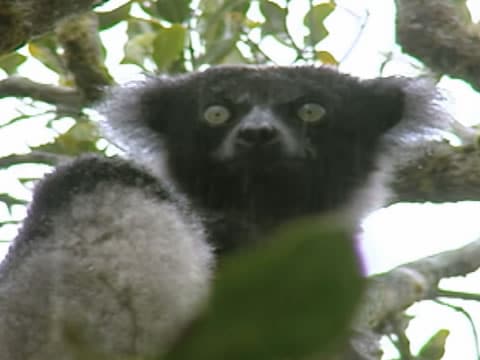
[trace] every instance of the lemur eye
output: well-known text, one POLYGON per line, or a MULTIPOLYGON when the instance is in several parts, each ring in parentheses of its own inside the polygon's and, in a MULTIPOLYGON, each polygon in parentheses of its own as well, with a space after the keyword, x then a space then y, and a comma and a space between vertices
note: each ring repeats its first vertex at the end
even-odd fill
POLYGON ((297 113, 301 120, 302 120, 307 123, 313 123, 318 121, 322 119, 326 113, 326 111, 324 107, 316 103, 305 103, 298 109, 297 113))
POLYGON ((224 106, 220 105, 212 105, 207 108, 204 113, 204 118, 208 124, 212 126, 216 126, 221 125, 228 121, 231 115, 229 109, 224 106))

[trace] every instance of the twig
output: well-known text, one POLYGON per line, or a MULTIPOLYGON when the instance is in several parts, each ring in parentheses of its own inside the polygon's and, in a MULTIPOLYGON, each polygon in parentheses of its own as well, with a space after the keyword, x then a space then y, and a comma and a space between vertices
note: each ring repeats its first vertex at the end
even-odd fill
MULTIPOLYGON (((367 8, 365 11, 365 16, 364 16, 357 33, 351 44, 349 48, 345 53, 340 60, 340 63, 344 62, 350 55, 358 43, 361 37, 365 30, 370 14, 367 8)), ((351 12, 349 13, 353 16, 351 12)))
POLYGON ((478 333, 476 329, 475 323, 471 316, 464 308, 436 299, 435 302, 439 304, 450 308, 458 312, 459 312, 466 317, 470 325, 474 339, 477 360, 478 358, 480 360, 480 353, 479 342, 478 333))
POLYGON ((437 296, 439 297, 452 298, 465 300, 480 301, 480 294, 467 293, 463 292, 451 291, 453 290, 438 289, 437 292, 437 296))
POLYGON ((3 157, 0 158, 0 168, 7 168, 14 165, 29 163, 41 163, 49 165, 56 165, 63 162, 70 160, 70 156, 51 153, 36 151, 24 154, 14 154, 3 157))
POLYGON ((242 33, 240 39, 242 41, 248 46, 253 49, 258 53, 262 55, 267 61, 273 64, 276 64, 276 61, 272 58, 260 48, 259 44, 257 43, 249 37, 247 33, 242 33))

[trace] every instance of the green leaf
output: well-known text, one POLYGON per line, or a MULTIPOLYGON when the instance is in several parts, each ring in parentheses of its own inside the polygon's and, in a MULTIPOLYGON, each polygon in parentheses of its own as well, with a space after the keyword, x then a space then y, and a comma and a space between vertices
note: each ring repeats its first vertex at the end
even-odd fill
POLYGON ((56 137, 53 143, 45 144, 32 148, 32 150, 56 153, 58 154, 73 155, 79 155, 86 152, 98 152, 96 146, 96 142, 98 139, 98 131, 96 126, 94 123, 87 121, 80 121, 71 127, 67 132, 56 137))
POLYGON ((230 51, 228 51, 226 55, 222 57, 222 59, 221 63, 224 64, 242 64, 247 62, 247 60, 243 55, 238 48, 234 46, 230 51))
POLYGON ((265 22, 262 27, 262 30, 265 35, 279 35, 287 33, 286 25, 286 21, 287 9, 281 7, 275 3, 270 1, 263 0, 260 4, 260 9, 265 18, 265 22))
POLYGON ((99 23, 99 29, 102 30, 108 29, 112 27, 122 21, 128 19, 130 13, 131 3, 127 1, 127 3, 111 11, 107 12, 97 12, 99 23))
POLYGON ((21 199, 16 198, 7 193, 0 193, 0 202, 5 204, 11 216, 12 214, 13 206, 18 205, 25 205, 29 202, 28 201, 21 199))
POLYGON ((224 0, 201 0, 199 4, 199 9, 201 10, 202 14, 206 14, 210 15, 216 12, 221 8, 224 3, 224 0))
POLYGON ((423 346, 419 352, 418 358, 424 360, 422 359, 429 360, 441 360, 445 352, 446 341, 450 333, 448 329, 441 329, 431 337, 423 346))
POLYGON ((189 18, 191 12, 190 8, 190 4, 191 0, 157 0, 156 3, 157 12, 160 17, 172 23, 181 23, 185 21, 189 18))
POLYGON ((155 20, 147 19, 132 18, 128 20, 127 34, 130 39, 142 34, 151 32, 155 32, 164 28, 160 23, 155 20))
POLYGON ((327 3, 323 3, 312 7, 307 13, 304 18, 304 25, 311 31, 308 37, 311 43, 315 45, 316 44, 328 36, 329 33, 324 24, 325 19, 334 11, 336 7, 336 3, 332 2, 327 3))
POLYGON ((339 64, 338 60, 329 52, 327 51, 316 51, 315 53, 316 59, 318 59, 322 64, 337 65, 339 64))
POLYGON ((9 75, 16 73, 18 66, 25 62, 27 58, 24 56, 16 52, 12 52, 12 53, 4 55, 5 56, 0 56, 0 68, 2 69, 9 75))
POLYGON ((201 18, 199 23, 200 33, 205 43, 205 54, 198 59, 197 63, 214 64, 223 63, 226 57, 230 55, 232 51, 236 51, 236 46, 238 41, 246 18, 243 13, 236 11, 229 11, 225 12, 217 12, 210 16, 203 15, 201 18))
POLYGON ((57 52, 57 43, 51 35, 49 35, 37 39, 32 41, 28 45, 28 47, 30 54, 51 70, 59 74, 65 74, 65 69, 62 60, 57 52))
POLYGON ((252 2, 248 0, 201 0, 199 6, 201 12, 210 16, 214 15, 215 16, 223 13, 232 12, 236 12, 240 13, 244 15, 246 14, 252 2))
POLYGON ((122 64, 128 63, 137 65, 143 68, 145 59, 151 55, 153 51, 153 42, 156 36, 156 32, 148 32, 133 37, 129 39, 125 45, 124 52, 124 57, 121 62, 122 64))
POLYGON ((236 44, 238 40, 238 36, 236 37, 228 38, 220 40, 210 43, 205 55, 199 58, 199 63, 211 64, 215 64, 224 63, 225 59, 234 51, 236 50, 236 44))
POLYGON ((250 7, 251 3, 251 1, 247 0, 226 0, 224 8, 230 12, 238 13, 244 15, 245 15, 250 7))
POLYGON ((342 227, 337 220, 330 218, 320 220, 316 218, 300 221, 281 228, 268 240, 252 249, 237 253, 220 264, 211 301, 206 311, 166 356, 165 360, 225 360, 258 360, 303 359, 309 356, 326 353, 345 339, 352 316, 361 296, 363 285, 356 254, 351 238, 351 234, 342 227))
POLYGON ((153 52, 152 57, 159 70, 166 70, 172 63, 180 58, 183 52, 186 36, 186 29, 181 25, 175 24, 168 28, 164 28, 157 32, 153 42, 153 52))

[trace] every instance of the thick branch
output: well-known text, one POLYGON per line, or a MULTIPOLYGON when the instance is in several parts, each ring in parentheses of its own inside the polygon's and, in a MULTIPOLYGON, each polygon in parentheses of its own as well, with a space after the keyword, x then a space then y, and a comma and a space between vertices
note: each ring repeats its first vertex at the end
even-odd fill
POLYGON ((450 0, 397 0, 397 13, 396 26, 397 40, 404 51, 419 59, 435 71, 465 80, 478 90, 480 90, 480 69, 478 65, 480 61, 480 25, 476 25, 471 22, 465 3, 460 1, 454 2, 450 0))
MULTIPOLYGON (((441 279, 465 275, 471 273, 480 268, 480 239, 470 244, 459 249, 445 252, 397 267, 387 273, 371 277, 369 287, 358 312, 353 326, 354 330, 350 342, 351 348, 355 355, 354 359, 371 360, 379 360, 382 353, 380 349, 381 325, 395 316, 402 313, 405 309, 417 302, 422 300, 434 298, 441 294, 437 287, 441 279)), ((347 356, 341 359, 351 359, 347 356)))
POLYGON ((445 142, 437 143, 428 149, 422 157, 397 172, 393 186, 396 196, 395 201, 418 202, 451 202, 469 200, 480 200, 480 147, 474 144, 458 147, 454 147, 445 142))
POLYGON ((83 107, 84 101, 83 96, 77 91, 71 88, 37 83, 23 77, 11 77, 0 81, 0 98, 9 97, 29 97, 35 100, 43 101, 60 107, 70 108, 79 110, 83 107))
POLYGON ((105 87, 112 84, 112 78, 109 74, 103 62, 103 57, 101 48, 101 44, 98 33, 98 22, 97 15, 91 11, 59 23, 56 29, 57 40, 64 50, 63 55, 67 68, 74 77, 76 86, 84 95, 88 101, 97 101, 101 96, 105 87))
POLYGON ((449 251, 432 256, 407 264, 398 267, 387 273, 370 278, 370 286, 364 304, 359 313, 356 326, 361 329, 374 329, 393 314, 399 313, 416 302, 436 297, 438 284, 441 279, 469 274, 480 268, 480 239, 468 245, 456 250, 449 251))
POLYGON ((96 4, 105 1, 95 0, 67 0, 63 1, 41 0, 20 0, 16 1, 6 0, 0 0, 0 55, 11 51, 27 42, 32 37, 46 32, 52 29, 58 21, 72 15, 78 14, 92 8, 96 4))

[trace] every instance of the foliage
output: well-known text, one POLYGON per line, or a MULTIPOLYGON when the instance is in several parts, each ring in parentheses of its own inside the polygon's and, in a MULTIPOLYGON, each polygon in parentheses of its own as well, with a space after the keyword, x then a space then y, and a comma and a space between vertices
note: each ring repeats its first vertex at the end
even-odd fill
MULTIPOLYGON (((305 9, 304 18, 289 22, 293 5, 291 0, 281 2, 266 0, 249 1, 243 0, 201 0, 197 2, 189 0, 164 0, 150 1, 127 1, 108 11, 96 10, 99 34, 115 27, 119 33, 126 27, 126 36, 121 63, 134 65, 147 72, 158 72, 175 73, 188 71, 211 65, 233 63, 275 63, 277 47, 264 45, 268 40, 292 55, 292 60, 307 63, 322 62, 336 65, 336 57, 321 47, 321 41, 329 35, 324 22, 336 7, 335 2, 330 1, 315 5, 310 2, 310 8, 305 9), (305 36, 294 35, 303 27, 305 36)), ((82 84, 75 84, 75 69, 70 67, 66 53, 71 45, 63 46, 58 32, 45 34, 30 41, 21 52, 14 52, 0 57, 0 69, 10 76, 21 72, 21 67, 29 58, 33 58, 58 75, 58 85, 74 89, 82 84)), ((56 104, 57 115, 48 125, 54 125, 66 115, 75 120, 75 124, 65 133, 58 133, 49 143, 31 148, 32 152, 74 156, 84 152, 102 152, 106 147, 98 148, 99 138, 95 123, 84 111, 89 103, 84 103, 78 108, 70 108, 56 104)), ((7 122, 4 127, 15 126, 24 121, 32 120, 30 116, 20 116, 7 122)), ((109 53, 109 44, 99 44, 104 59, 109 53)), ((4 203, 10 207, 22 200, 12 198, 4 203)), ((82 44, 81 49, 88 49, 94 45, 82 44)), ((92 58, 93 68, 98 66, 92 58)), ((89 36, 83 41, 92 41, 89 36)), ((98 70, 107 77, 103 69, 98 70)))
POLYGON ((355 309, 359 301, 363 286, 363 280, 360 274, 357 256, 349 234, 334 217, 301 220, 282 227, 260 247, 240 252, 222 262, 217 276, 213 295, 206 312, 166 356, 166 360, 209 359, 254 360, 303 359, 322 354, 337 350, 332 344, 342 345, 355 309))
MULTIPOLYGON (((168 355, 166 359, 209 358, 242 358, 260 359, 279 358, 277 351, 295 358, 305 358, 329 350, 323 345, 345 335, 345 328, 361 289, 354 253, 348 245, 350 236, 340 227, 325 220, 318 223, 305 223, 284 229, 270 241, 270 245, 257 252, 246 252, 225 261, 222 265, 211 304, 204 315, 168 355), (318 261, 317 254, 343 254, 335 257, 322 257, 322 262, 318 261), (248 299, 253 287, 256 295, 255 299, 248 299), (246 349, 247 354, 234 350, 239 348, 246 349), (294 269, 286 274, 285 269, 294 269), (258 326, 252 329, 252 322, 258 326)), ((287 54, 291 62, 339 64, 335 56, 323 47, 323 41, 331 35, 325 20, 338 9, 335 1, 304 1, 310 5, 300 17, 292 18, 294 0, 129 0, 108 11, 95 9, 99 35, 112 29, 126 34, 121 63, 132 65, 146 72, 175 73, 201 69, 211 65, 235 63, 261 64, 278 62, 278 49, 287 54)), ((50 142, 30 147, 31 153, 22 155, 11 154, 0 159, 0 170, 23 163, 42 163, 53 165, 58 161, 87 152, 105 152, 105 147, 100 140, 96 124, 87 110, 91 103, 81 100, 77 107, 53 101, 55 114, 46 126, 55 133, 50 142), (66 118, 75 120, 68 129, 54 130, 66 118)), ((81 84, 75 83, 75 69, 66 59, 67 47, 61 42, 57 33, 47 33, 32 40, 22 49, 0 57, 0 70, 8 76, 21 75, 23 64, 34 59, 59 76, 56 86, 81 92, 81 84)), ((417 359, 442 359, 448 331, 441 329, 418 352, 417 359)), ((0 124, 2 130, 30 121, 36 117, 22 113, 0 124)), ((1 191, 0 200, 10 212, 14 206, 22 206, 27 202, 1 191)), ((99 47, 102 62, 111 52, 110 43, 86 44, 99 47)), ((105 360, 104 356, 88 353, 83 358, 105 360)), ((455 6, 465 10, 465 1, 455 1, 455 6)), ((34 179, 18 178, 19 183, 29 183, 34 179)), ((108 76, 98 63, 92 60, 93 65, 108 76)), ((37 102, 26 100, 25 104, 37 106, 37 102)), ((469 19, 469 11, 465 11, 465 21, 469 19)), ((13 222, 6 219, 1 225, 13 222)), ((30 97, 36 100, 34 90, 30 97)), ((5 96, 0 89, 0 98, 5 96)))
MULTIPOLYGON (((168 359, 200 358, 207 359, 241 358, 258 359, 278 358, 279 354, 289 354, 293 359, 331 350, 328 345, 346 340, 345 334, 363 284, 359 273, 355 250, 351 247, 350 234, 330 220, 321 222, 315 219, 287 227, 270 239, 269 246, 229 258, 222 264, 210 304, 204 316, 168 355, 168 359), (327 255, 332 253, 342 254, 334 258, 327 255), (251 299, 252 287, 256 295, 251 299)), ((312 63, 324 58, 329 63, 336 63, 334 56, 322 48, 320 43, 328 34, 323 22, 336 7, 333 1, 305 9, 305 17, 294 26, 305 26, 307 36, 298 38, 292 34, 288 24, 291 8, 290 2, 230 0, 200 0, 195 7, 192 0, 158 0, 154 1, 128 1, 109 11, 96 11, 99 34, 116 27, 118 32, 125 28, 126 37, 121 64, 133 65, 147 72, 175 73, 188 71, 211 65, 233 63, 273 63, 275 49, 264 46, 265 40, 272 40, 292 54, 296 62, 312 63)), ((72 62, 76 54, 67 54, 72 49, 90 51, 98 46, 102 61, 110 52, 108 43, 95 44, 95 36, 65 36, 65 29, 89 30, 79 22, 78 26, 70 23, 54 33, 47 33, 30 41, 21 52, 14 52, 0 58, 0 67, 8 76, 21 72, 21 65, 32 57, 58 76, 58 86, 72 89, 81 93, 81 83, 75 81, 77 69, 72 62), (75 45, 72 41, 94 42, 75 45)), ((101 152, 97 127, 88 110, 90 106, 87 100, 76 109, 53 102, 55 109, 46 126, 52 129, 67 116, 75 122, 67 129, 57 133, 50 142, 30 147, 31 154, 5 156, 0 166, 6 168, 25 162, 55 164, 55 160, 90 152, 101 152)), ((1 193, 0 202, 4 202, 10 210, 13 205, 24 205, 26 201, 1 193)), ((80 358, 105 358, 101 355, 84 348, 80 344, 76 352, 80 358)), ((22 115, 4 124, 6 128, 32 119, 29 115, 22 115)), ((92 59, 93 66, 102 66, 97 59, 92 59)), ((81 64, 84 72, 90 65, 81 64)))

